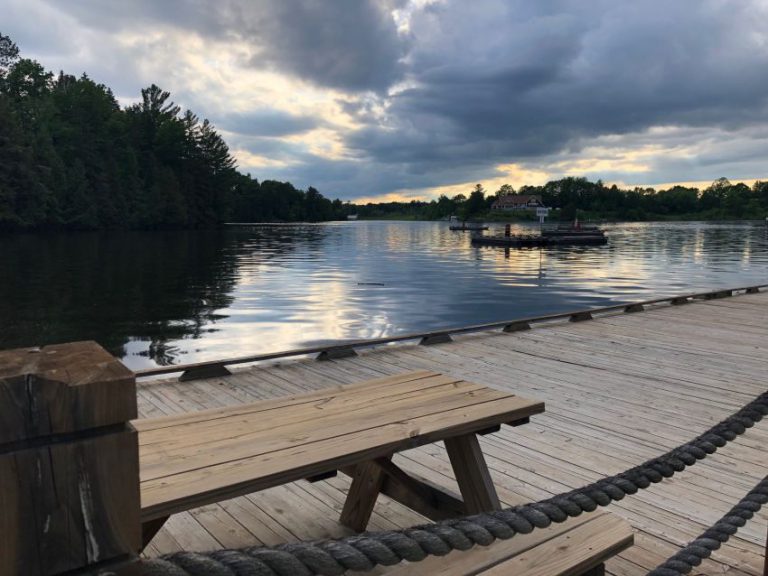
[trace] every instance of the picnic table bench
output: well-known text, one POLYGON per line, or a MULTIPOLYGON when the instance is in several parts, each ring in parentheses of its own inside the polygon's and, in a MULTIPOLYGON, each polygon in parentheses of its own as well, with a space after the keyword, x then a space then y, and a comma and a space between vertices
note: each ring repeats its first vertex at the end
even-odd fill
POLYGON ((310 393, 175 416, 132 421, 139 434, 141 510, 145 544, 154 536, 169 515, 301 479, 320 479, 341 470, 353 478, 341 516, 342 523, 358 531, 364 530, 380 492, 435 520, 501 508, 476 435, 498 430, 501 424, 524 424, 530 416, 544 411, 544 403, 430 371, 418 371, 310 393), (461 497, 403 471, 390 460, 393 453, 437 441, 444 441, 461 493, 461 497))
MULTIPOLYGON (((498 430, 501 424, 519 425, 544 409, 544 404, 436 372, 419 371, 326 389, 317 392, 177 416, 133 421, 139 433, 141 503, 145 545, 170 514, 297 480, 326 478, 340 470, 353 478, 341 515, 342 523, 360 532, 365 529, 378 495, 383 493, 436 521, 501 508, 476 436, 498 430), (393 453, 435 441, 444 441, 462 496, 399 469, 391 460, 393 453)), ((374 573, 389 576, 414 576, 422 574, 499 576, 512 573, 529 576, 603 576, 605 560, 633 543, 632 529, 624 520, 605 512, 594 512, 506 541, 417 563, 377 568, 374 573)))
POLYGON ((525 534, 519 534, 510 540, 498 541, 487 547, 476 547, 468 551, 454 551, 443 557, 430 557, 420 562, 412 564, 405 562, 391 568, 379 567, 366 576, 419 576, 427 574, 433 576, 605 576, 605 561, 632 545, 634 538, 631 526, 620 517, 605 511, 595 511, 525 534))

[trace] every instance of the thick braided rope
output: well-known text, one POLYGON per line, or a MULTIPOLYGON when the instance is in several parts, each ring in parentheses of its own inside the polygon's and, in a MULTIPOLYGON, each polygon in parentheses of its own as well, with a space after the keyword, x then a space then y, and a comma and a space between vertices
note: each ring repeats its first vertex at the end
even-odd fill
POLYGON ((697 538, 669 559, 650 572, 647 576, 679 576, 687 574, 722 545, 754 516, 768 500, 768 475, 756 486, 736 505, 724 516, 697 538))
POLYGON ((453 519, 397 531, 374 532, 333 540, 285 544, 274 547, 256 547, 206 553, 180 552, 144 562, 144 573, 149 576, 339 576, 349 570, 369 571, 378 565, 394 565, 404 560, 417 562, 430 555, 443 556, 454 550, 466 550, 478 544, 486 546, 498 539, 510 539, 517 533, 526 534, 537 528, 546 528, 553 522, 559 523, 585 512, 589 512, 668 478, 703 459, 736 438, 768 414, 768 391, 691 441, 629 470, 566 493, 541 501, 493 512, 453 519))

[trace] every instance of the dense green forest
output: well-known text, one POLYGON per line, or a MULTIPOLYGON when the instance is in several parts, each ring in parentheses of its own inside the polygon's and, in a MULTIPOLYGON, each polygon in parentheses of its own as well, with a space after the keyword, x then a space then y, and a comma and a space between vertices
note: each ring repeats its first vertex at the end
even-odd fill
POLYGON ((489 219, 506 219, 513 218, 536 219, 530 212, 514 213, 505 212, 497 213, 491 211, 491 206, 498 196, 509 194, 540 195, 544 204, 557 210, 554 215, 566 219, 576 216, 595 219, 637 220, 687 219, 691 220, 736 219, 762 219, 768 216, 768 181, 758 181, 751 187, 741 183, 733 184, 725 178, 720 178, 702 191, 697 188, 678 186, 658 191, 652 188, 621 189, 615 185, 607 186, 600 181, 592 182, 584 178, 568 177, 540 186, 523 186, 517 190, 506 184, 493 193, 487 193, 479 183, 466 195, 460 194, 451 198, 444 195, 430 202, 420 201, 396 202, 355 206, 360 218, 442 219, 452 215, 462 218, 489 219))
POLYGON ((342 201, 330 201, 312 187, 303 192, 286 182, 257 180, 236 170, 235 162, 225 142, 208 120, 200 120, 192 111, 183 111, 170 101, 170 94, 153 85, 141 91, 141 102, 122 109, 110 89, 87 78, 48 72, 38 62, 20 57, 19 50, 9 37, 0 34, 0 230, 209 228, 227 221, 316 221, 344 218, 342 201))

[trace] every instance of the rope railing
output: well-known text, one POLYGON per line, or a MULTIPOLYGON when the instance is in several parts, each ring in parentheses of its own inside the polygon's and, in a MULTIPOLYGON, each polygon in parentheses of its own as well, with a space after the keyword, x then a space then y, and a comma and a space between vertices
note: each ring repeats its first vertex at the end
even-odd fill
MULTIPOLYGON (((765 392, 736 412, 694 439, 638 466, 571 491, 537 502, 516 506, 502 510, 422 525, 407 529, 367 533, 339 539, 285 544, 273 547, 253 547, 236 550, 221 550, 208 553, 180 552, 145 561, 143 568, 146 576, 339 576, 349 571, 369 571, 378 565, 391 566, 403 561, 418 562, 429 556, 443 556, 454 550, 467 550, 476 545, 488 546, 498 539, 504 540, 558 523, 622 499, 676 474, 704 459, 738 437, 768 414, 768 392, 765 392)), ((768 479, 764 479, 728 514, 700 537, 650 574, 654 576, 674 576, 685 574, 724 542, 768 501, 768 479)))
POLYGON ((724 516, 697 538, 677 553, 655 569, 648 573, 648 576, 677 576, 687 574, 726 542, 749 520, 768 502, 768 475, 724 516))

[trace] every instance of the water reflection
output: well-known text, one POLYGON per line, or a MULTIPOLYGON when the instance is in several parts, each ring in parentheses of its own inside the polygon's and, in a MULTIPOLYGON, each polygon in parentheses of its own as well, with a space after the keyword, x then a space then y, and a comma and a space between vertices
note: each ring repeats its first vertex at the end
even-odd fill
POLYGON ((115 354, 124 357, 130 350, 159 364, 172 363, 186 348, 181 342, 186 339, 200 339, 218 329, 216 324, 227 317, 225 311, 232 303, 231 293, 237 281, 235 251, 228 248, 235 240, 220 233, 173 233, 79 234, 47 236, 0 237, 0 315, 4 328, 0 333, 0 347, 4 348, 88 339, 95 339, 115 354), (130 346, 133 341, 143 342, 141 346, 130 346))
MULTIPOLYGON (((615 224, 604 227, 610 238, 609 246, 518 250, 471 247, 469 233, 449 231, 446 223, 359 222, 322 225, 263 227, 213 232, 94 234, 0 238, 0 316, 5 328, 0 335, 0 348, 95 338, 135 368, 271 351, 333 340, 364 338, 533 315, 691 291, 768 282, 768 241, 764 224, 726 223, 615 224)), ((531 232, 533 227, 517 225, 512 232, 531 232)), ((489 233, 502 233, 503 225, 497 225, 489 233)))

